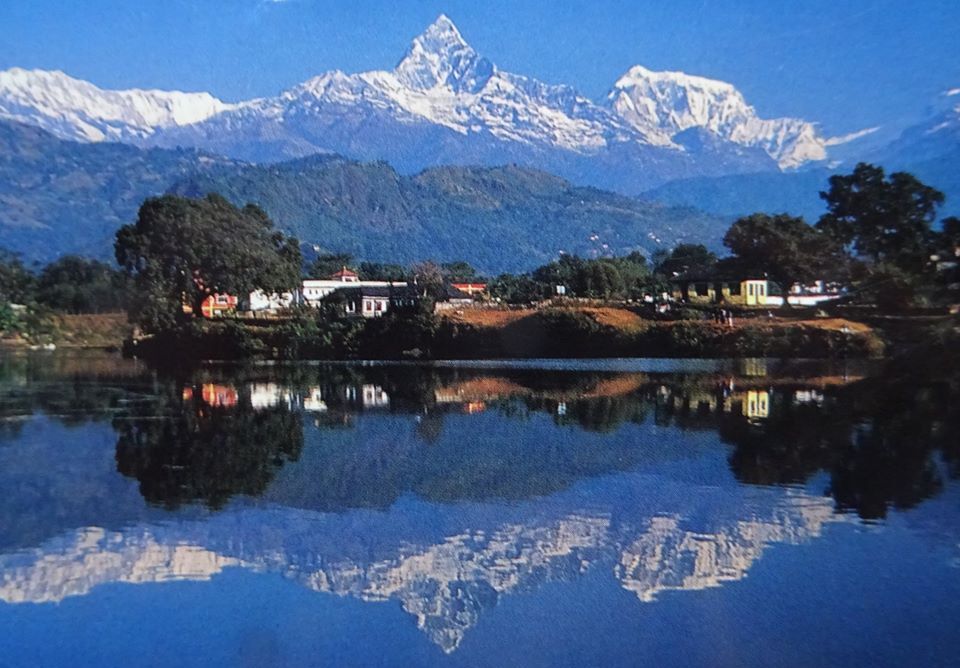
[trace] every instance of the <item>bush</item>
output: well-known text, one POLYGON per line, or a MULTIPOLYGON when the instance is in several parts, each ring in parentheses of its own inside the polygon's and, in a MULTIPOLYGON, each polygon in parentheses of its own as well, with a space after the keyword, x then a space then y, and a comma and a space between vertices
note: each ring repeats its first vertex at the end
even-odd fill
POLYGON ((16 332, 18 330, 19 320, 17 315, 9 304, 5 302, 0 302, 0 334, 7 334, 16 332))

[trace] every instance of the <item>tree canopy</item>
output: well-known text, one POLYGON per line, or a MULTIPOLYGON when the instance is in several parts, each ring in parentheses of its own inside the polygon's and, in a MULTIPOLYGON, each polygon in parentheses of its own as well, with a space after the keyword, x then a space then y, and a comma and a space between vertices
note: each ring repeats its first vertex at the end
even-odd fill
POLYGON ((898 172, 886 176, 881 167, 860 162, 850 175, 835 175, 830 177, 828 190, 819 194, 826 203, 828 211, 819 220, 817 227, 848 247, 860 257, 876 264, 886 263, 908 272, 919 272, 927 262, 934 235, 932 227, 938 208, 944 201, 943 193, 922 183, 910 173, 898 172))
POLYGON ((127 281, 123 273, 104 263, 94 260, 72 255, 67 255, 45 266, 41 272, 37 281, 36 296, 37 301, 49 307, 70 313, 96 313, 124 309, 127 304, 127 281))
POLYGON ((716 255, 702 244, 683 243, 678 245, 669 251, 658 251, 654 258, 654 267, 656 272, 668 278, 685 274, 709 274, 715 270, 718 259, 716 255))
POLYGON ((317 256, 311 264, 306 273, 309 278, 318 279, 327 279, 331 276, 345 267, 349 269, 354 265, 354 257, 348 253, 325 253, 317 256))
POLYGON ((146 200, 140 209, 136 223, 124 226, 117 232, 115 250, 118 263, 134 280, 134 297, 131 303, 131 318, 150 332, 173 326, 183 315, 183 304, 191 304, 194 313, 199 313, 202 300, 213 294, 242 295, 258 289, 270 292, 283 292, 299 284, 301 259, 298 241, 275 230, 269 217, 258 207, 251 204, 239 209, 220 196, 212 194, 202 199, 192 199, 169 195, 146 200))
POLYGON ((785 214, 773 215, 758 213, 738 219, 730 228, 724 238, 724 244, 733 252, 733 265, 739 273, 766 277, 778 284, 786 298, 791 288, 798 283, 809 283, 826 277, 826 272, 834 270, 837 264, 842 264, 838 245, 833 239, 810 226, 801 218, 785 214))
POLYGON ((0 249, 0 303, 23 303, 29 300, 35 281, 34 275, 26 268, 18 255, 4 249, 0 249))

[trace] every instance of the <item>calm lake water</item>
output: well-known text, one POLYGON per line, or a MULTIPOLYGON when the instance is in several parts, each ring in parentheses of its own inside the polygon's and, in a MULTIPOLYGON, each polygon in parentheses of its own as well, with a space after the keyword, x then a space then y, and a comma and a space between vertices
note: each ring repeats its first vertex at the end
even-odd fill
POLYGON ((37 354, 0 357, 0 666, 286 666, 339 665, 456 666, 955 666, 960 665, 960 423, 955 385, 895 380, 869 369, 803 363, 619 360, 590 362, 448 363, 436 366, 334 365, 211 367, 190 374, 158 373, 138 363, 100 354, 37 354))

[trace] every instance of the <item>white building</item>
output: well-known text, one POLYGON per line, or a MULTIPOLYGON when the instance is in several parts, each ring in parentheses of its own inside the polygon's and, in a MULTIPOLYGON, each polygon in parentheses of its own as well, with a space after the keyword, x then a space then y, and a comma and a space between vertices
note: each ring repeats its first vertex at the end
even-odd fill
POLYGON ((338 289, 347 288, 386 288, 395 287, 402 288, 407 286, 406 282, 370 281, 360 280, 357 274, 345 267, 326 279, 306 279, 302 281, 300 296, 301 303, 313 307, 319 307, 323 299, 338 289))
POLYGON ((269 294, 261 290, 250 292, 247 298, 241 306, 242 310, 260 312, 268 311, 275 312, 293 307, 298 301, 297 291, 269 294))

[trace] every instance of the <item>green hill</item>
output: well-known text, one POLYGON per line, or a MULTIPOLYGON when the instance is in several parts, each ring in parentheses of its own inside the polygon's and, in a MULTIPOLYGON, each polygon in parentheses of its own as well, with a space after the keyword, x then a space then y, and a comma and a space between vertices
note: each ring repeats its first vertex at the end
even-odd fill
POLYGON ((716 246, 730 221, 688 208, 663 206, 592 188, 577 187, 556 176, 519 166, 432 168, 413 176, 402 176, 384 162, 360 163, 336 157, 317 156, 276 165, 228 167, 182 181, 171 188, 174 193, 195 196, 217 191, 235 203, 257 202, 285 229, 311 244, 376 261, 407 262, 430 258, 442 261, 464 259, 489 272, 532 268, 564 252, 592 256, 641 250, 647 252, 685 240, 698 240, 716 246))
POLYGON ((27 261, 48 261, 66 253, 76 253, 106 259, 113 258, 113 235, 118 227, 133 220, 144 198, 162 193, 177 180, 227 161, 190 150, 141 149, 112 143, 84 144, 60 140, 37 128, 10 122, 0 122, 0 246, 22 253, 27 261))
POLYGON ((519 167, 440 167, 405 177, 383 162, 361 163, 334 156, 319 156, 271 165, 249 165, 189 150, 141 149, 119 144, 82 144, 60 140, 40 130, 13 123, 0 123, 0 245, 23 254, 27 261, 47 261, 68 252, 111 259, 113 235, 119 226, 134 219, 142 199, 169 191, 190 196, 218 192, 238 204, 255 201, 265 209, 281 228, 316 248, 350 252, 360 259, 399 262, 464 259, 489 272, 531 268, 564 252, 593 256, 641 250, 647 252, 682 241, 700 241, 716 247, 729 221, 688 208, 660 205, 591 188, 578 187, 547 173, 519 167))

